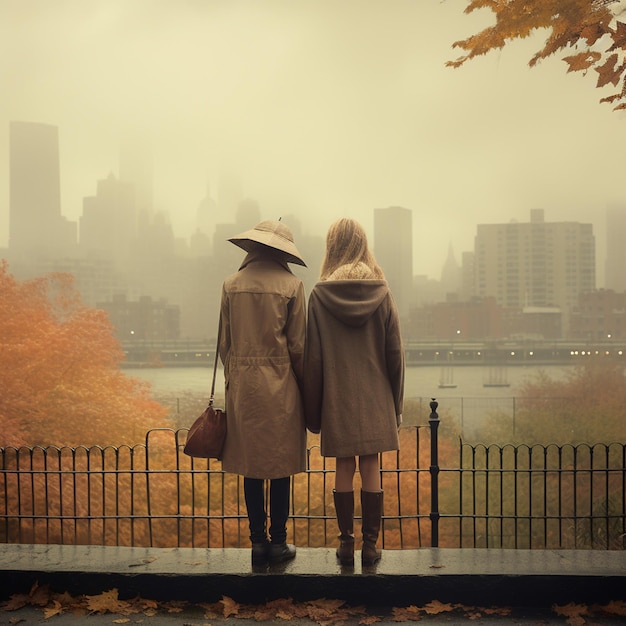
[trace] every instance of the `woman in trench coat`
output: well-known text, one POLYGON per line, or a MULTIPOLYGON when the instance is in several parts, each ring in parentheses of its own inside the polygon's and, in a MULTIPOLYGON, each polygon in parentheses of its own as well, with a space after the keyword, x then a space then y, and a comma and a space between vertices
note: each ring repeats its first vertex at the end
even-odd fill
POLYGON ((248 252, 238 272, 227 278, 223 285, 220 316, 221 329, 220 356, 224 365, 227 429, 222 461, 224 471, 244 475, 244 492, 249 523, 253 563, 284 561, 295 557, 295 546, 286 543, 291 475, 305 470, 306 432, 302 396, 304 351, 306 328, 305 294, 302 281, 291 272, 288 262, 306 266, 294 243, 290 229, 280 221, 263 221, 254 228, 228 240, 248 252), (265 500, 265 482, 268 478, 270 482, 270 523, 268 540, 265 500))
POLYGON ((309 296, 305 372, 305 399, 307 426, 312 432, 320 432, 321 455, 336 458, 334 500, 340 534, 337 555, 341 564, 352 565, 354 561, 354 480, 357 458, 361 482, 362 534, 362 564, 373 564, 381 558, 381 552, 376 546, 381 522, 383 493, 381 486, 379 453, 398 449, 398 429, 402 420, 404 377, 404 353, 397 310, 383 273, 369 249, 365 232, 357 221, 343 218, 332 224, 327 234, 326 251, 320 278, 309 296))

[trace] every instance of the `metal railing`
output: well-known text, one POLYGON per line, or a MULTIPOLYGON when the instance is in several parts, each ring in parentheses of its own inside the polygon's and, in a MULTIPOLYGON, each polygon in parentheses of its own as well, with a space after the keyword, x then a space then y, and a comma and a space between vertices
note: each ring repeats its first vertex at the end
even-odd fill
MULTIPOLYGON (((381 544, 384 548, 453 547, 559 548, 625 549, 626 545, 626 444, 585 444, 576 446, 476 445, 439 438, 437 404, 433 400, 428 426, 401 428, 401 450, 380 455, 384 502, 381 544)), ((249 545, 242 477, 224 473, 219 462, 188 458, 182 451, 188 429, 158 429, 147 432, 144 442, 133 446, 105 447, 0 447, 0 542, 175 547, 243 547, 249 545)), ((289 539, 299 545, 318 546, 335 545, 337 533, 332 494, 334 483, 334 459, 321 457, 317 444, 307 450, 307 470, 293 477, 289 539)), ((357 496, 356 528, 359 532, 360 511, 357 496)))
POLYGON ((459 482, 459 516, 452 516, 458 526, 459 546, 507 548, 626 549, 626 445, 619 443, 608 444, 550 445, 461 445, 459 468, 454 476, 459 482))

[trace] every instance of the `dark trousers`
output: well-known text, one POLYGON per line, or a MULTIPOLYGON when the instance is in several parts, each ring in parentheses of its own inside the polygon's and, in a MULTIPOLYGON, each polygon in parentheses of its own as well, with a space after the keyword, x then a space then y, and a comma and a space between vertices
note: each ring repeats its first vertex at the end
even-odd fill
MULTIPOLYGON (((267 541, 266 525, 267 521, 267 514, 265 508, 265 481, 261 479, 256 479, 244 477, 244 492, 250 530, 250 538, 252 543, 261 543, 267 541)), ((289 514, 290 492, 290 477, 270 480, 270 525, 269 532, 272 543, 277 544, 285 543, 287 535, 286 525, 289 514)))

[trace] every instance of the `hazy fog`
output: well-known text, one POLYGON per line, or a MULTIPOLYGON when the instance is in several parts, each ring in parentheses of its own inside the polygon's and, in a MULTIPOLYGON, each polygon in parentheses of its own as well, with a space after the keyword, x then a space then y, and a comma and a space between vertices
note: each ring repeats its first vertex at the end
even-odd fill
MULTIPOLYGON (((597 101, 608 92, 595 89, 596 75, 566 74, 566 64, 556 57, 531 70, 526 63, 545 37, 545 33, 454 70, 444 64, 460 54, 450 46, 489 21, 489 11, 466 17, 464 0, 1 0, 0 5, 0 247, 8 245, 8 126, 10 120, 42 122, 59 126, 63 214, 73 221, 81 215, 83 197, 95 194, 97 180, 118 172, 119 143, 124 133, 139 130, 151 137, 154 153, 155 208, 168 211, 178 237, 193 233, 196 210, 209 182, 216 197, 219 172, 239 173, 245 194, 259 201, 263 218, 298 214, 305 230, 322 233, 338 215, 354 216, 371 229, 373 208, 400 205, 414 209, 415 272, 438 278, 450 242, 459 254, 472 248, 476 223, 529 219, 530 208, 545 208, 546 221, 575 220, 595 223, 599 252, 603 251, 604 211, 607 203, 626 203, 623 150, 626 143, 626 116, 597 101)), ((604 257, 597 267, 601 287, 604 257)))

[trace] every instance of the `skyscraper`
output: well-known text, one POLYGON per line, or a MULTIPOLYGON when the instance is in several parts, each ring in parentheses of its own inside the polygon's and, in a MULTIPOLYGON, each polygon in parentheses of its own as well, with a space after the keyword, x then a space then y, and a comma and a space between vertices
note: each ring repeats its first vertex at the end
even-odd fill
POLYGON ((395 206, 393 207, 374 209, 374 253, 385 274, 401 317, 408 317, 413 283, 413 262, 412 211, 406 208, 395 206))
POLYGON ((96 195, 83 198, 83 213, 79 221, 80 227, 80 248, 87 253, 97 253, 104 258, 111 258, 121 263, 125 263, 129 256, 132 244, 136 242, 137 236, 137 220, 135 206, 135 191, 133 183, 118 181, 112 173, 106 179, 98 181, 96 195))
POLYGON ((119 181, 125 183, 132 183, 135 191, 135 206, 137 214, 144 214, 151 215, 154 208, 153 203, 153 160, 151 143, 147 137, 137 130, 128 130, 123 137, 120 149, 119 164, 119 181))
POLYGON ((626 291, 626 273, 623 271, 626 266, 626 204, 610 204, 606 210, 606 254, 605 277, 605 288, 614 290, 619 293, 626 291))
POLYGON ((67 221, 61 213, 59 152, 57 127, 47 124, 17 121, 11 121, 9 130, 10 142, 10 198, 9 249, 11 253, 43 256, 62 253, 76 244, 76 224, 67 221))
POLYGON ((564 316, 564 330, 567 331, 567 316, 571 307, 577 305, 579 294, 595 290, 595 241, 592 224, 573 222, 545 222, 543 209, 533 209, 530 222, 521 223, 515 222, 503 224, 478 224, 475 240, 475 295, 482 297, 495 296, 498 305, 509 307, 560 307, 564 316))

